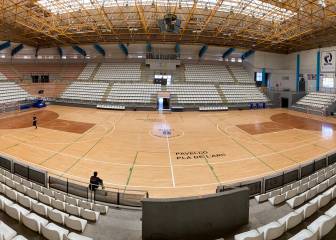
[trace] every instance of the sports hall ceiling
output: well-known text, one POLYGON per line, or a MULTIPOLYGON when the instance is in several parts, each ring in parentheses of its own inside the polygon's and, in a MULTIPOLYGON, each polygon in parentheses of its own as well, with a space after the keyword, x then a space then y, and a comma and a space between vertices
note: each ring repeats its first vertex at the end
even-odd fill
POLYGON ((158 42, 199 43, 232 47, 236 47, 282 53, 327 46, 336 45, 336 0, 193 0, 35 0, 0 0, 0 40, 9 40, 40 47, 59 46, 89 43, 121 42, 126 43, 151 41, 158 42), (174 13, 182 20, 179 33, 160 33, 157 22, 167 13, 174 13))

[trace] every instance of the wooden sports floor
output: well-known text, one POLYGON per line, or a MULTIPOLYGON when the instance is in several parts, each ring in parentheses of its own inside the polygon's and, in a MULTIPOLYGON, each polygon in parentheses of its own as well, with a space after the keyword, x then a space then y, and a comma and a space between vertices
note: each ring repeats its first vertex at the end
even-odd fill
POLYGON ((279 170, 288 168, 332 151, 336 146, 336 118, 317 116, 281 109, 252 110, 202 113, 198 112, 167 113, 134 111, 113 111, 52 105, 44 109, 0 116, 0 152, 4 154, 48 170, 52 173, 87 183, 92 172, 96 170, 107 186, 125 189, 134 189, 147 190, 152 197, 167 197, 186 196, 213 193, 219 183, 227 183, 259 177, 279 170), (33 115, 38 117, 38 130, 31 127, 33 115))

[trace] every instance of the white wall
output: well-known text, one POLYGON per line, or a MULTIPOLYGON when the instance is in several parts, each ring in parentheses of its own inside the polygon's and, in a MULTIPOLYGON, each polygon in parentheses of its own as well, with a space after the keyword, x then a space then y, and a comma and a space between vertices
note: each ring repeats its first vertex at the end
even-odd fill
MULTIPOLYGON (((262 68, 266 68, 266 72, 270 73, 269 84, 270 87, 280 90, 287 89, 294 91, 296 90, 296 63, 297 55, 300 54, 300 72, 306 80, 306 90, 315 91, 316 89, 316 81, 312 80, 308 80, 307 74, 316 74, 317 59, 317 55, 318 49, 314 49, 310 50, 294 53, 288 54, 280 54, 264 52, 257 52, 247 60, 249 65, 253 66, 254 71, 261 71, 262 68)), ((319 85, 322 86, 322 83, 319 85)))
POLYGON ((249 66, 250 64, 250 71, 258 72, 262 71, 262 68, 265 68, 267 73, 269 73, 269 87, 279 90, 289 89, 294 91, 296 87, 295 84, 296 62, 296 54, 292 56, 293 55, 280 54, 265 52, 257 51, 250 57, 246 61, 249 66))
MULTIPOLYGON (((316 85, 316 81, 308 80, 307 74, 316 74, 316 55, 319 49, 311 49, 313 50, 302 51, 297 53, 285 54, 280 54, 257 51, 245 60, 245 64, 253 77, 255 72, 261 71, 262 68, 266 68, 266 72, 269 73, 269 83, 270 87, 280 89, 278 90, 289 89, 295 92, 296 86, 296 60, 297 54, 300 54, 301 65, 299 70, 306 80, 306 89, 314 92, 316 85)), ((201 60, 198 56, 202 44, 192 44, 188 45, 180 45, 181 55, 181 59, 191 59, 196 61, 217 60, 222 60, 222 55, 229 47, 212 46, 208 46, 208 49, 201 60)), ((129 54, 128 58, 136 59, 139 58, 145 58, 146 47, 146 43, 127 44, 129 54)), ((117 44, 100 44, 106 50, 106 59, 125 59, 126 57, 117 44)), ((59 59, 59 54, 57 48, 41 48, 39 51, 40 58, 47 59, 59 59)), ((13 57, 15 59, 35 59, 35 48, 25 45, 23 50, 13 57)), ((175 43, 166 44, 152 44, 154 52, 174 53, 175 49, 175 43)), ((69 59, 82 59, 84 58, 70 46, 62 47, 64 55, 69 59)), ((87 52, 87 56, 91 59, 101 59, 102 57, 95 49, 92 44, 80 46, 87 52)), ((0 59, 11 59, 10 52, 19 43, 11 43, 11 47, 0 51, 0 59)), ((236 49, 230 57, 234 57, 238 58, 247 49, 236 49)), ((336 47, 322 48, 320 51, 325 51, 336 50, 336 47)), ((321 78, 320 89, 324 91, 322 83, 321 78)), ((336 92, 336 88, 332 89, 336 92)), ((5 41, 0 42, 0 44, 5 41)), ((336 86, 336 78, 335 85, 336 86)))
MULTIPOLYGON (((193 45, 180 45, 180 54, 182 59, 203 60, 222 60, 222 55, 229 47, 208 46, 208 49, 202 58, 203 59, 199 59, 199 51, 203 45, 201 44, 195 44, 193 45)), ((146 52, 146 43, 134 43, 126 45, 129 53, 128 58, 145 58, 146 52)), ((117 44, 100 44, 104 49, 106 53, 106 58, 111 59, 124 59, 126 57, 117 44)), ((155 44, 153 42, 152 47, 155 53, 171 54, 175 53, 175 43, 155 44)), ((54 48, 43 48, 39 49, 39 57, 45 59, 59 59, 59 54, 57 48, 53 47, 54 48)), ((35 59, 35 48, 30 46, 24 45, 24 49, 14 56, 14 59, 35 59)), ((68 59, 83 59, 83 57, 72 48, 72 46, 61 47, 64 55, 68 59)), ((88 44, 79 46, 86 51, 88 58, 93 59, 102 58, 102 56, 97 52, 92 44, 88 44)), ((11 43, 11 47, 4 50, 0 51, 0 58, 4 56, 9 60, 11 57, 10 52, 19 43, 11 43)), ((247 49, 236 49, 230 57, 238 58, 247 49)))

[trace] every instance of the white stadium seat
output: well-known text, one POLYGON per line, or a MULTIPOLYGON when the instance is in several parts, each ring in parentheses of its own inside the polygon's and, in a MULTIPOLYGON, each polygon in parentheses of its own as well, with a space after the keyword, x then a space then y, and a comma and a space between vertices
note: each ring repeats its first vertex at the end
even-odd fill
POLYGON ((13 203, 14 202, 10 200, 5 197, 0 195, 0 205, 2 210, 4 211, 5 209, 5 205, 12 205, 13 203))
POLYGON ((65 211, 65 202, 59 200, 51 199, 51 205, 52 207, 62 211, 65 211))
POLYGON ((318 232, 314 233, 306 229, 301 230, 299 233, 298 233, 292 237, 288 239, 291 240, 318 240, 318 232))
POLYGON ((317 212, 318 208, 318 203, 316 202, 314 203, 308 203, 304 205, 296 210, 294 211, 298 213, 302 212, 304 217, 304 219, 306 219, 312 215, 316 212, 317 212))
POLYGON ((5 203, 5 211, 9 216, 18 221, 21 221, 21 216, 23 215, 27 215, 29 212, 30 211, 26 209, 17 204, 6 205, 5 203))
POLYGON ((25 207, 29 209, 32 209, 32 204, 35 203, 36 205, 37 201, 27 196, 21 195, 19 195, 17 201, 20 204, 25 207))
POLYGON ((66 204, 65 208, 66 212, 72 215, 79 216, 80 216, 80 212, 81 208, 70 204, 66 204))
POLYGON ((285 223, 273 222, 270 223, 265 225, 258 228, 258 232, 263 233, 264 240, 270 240, 275 239, 281 236, 285 231, 285 223))
POLYGON ((65 219, 65 218, 69 216, 69 214, 63 212, 56 209, 48 209, 48 217, 53 221, 60 224, 64 225, 65 219))
POLYGON ((48 209, 52 209, 52 208, 42 203, 41 203, 37 202, 39 203, 32 203, 32 210, 38 214, 42 216, 47 216, 47 213, 48 209))
POLYGON ((320 239, 330 232, 335 226, 336 220, 336 218, 335 217, 331 217, 326 215, 322 215, 314 221, 309 225, 308 224, 307 229, 311 231, 313 233, 318 233, 319 239, 320 239))
POLYGON ((304 218, 302 217, 304 217, 302 212, 291 212, 278 220, 279 223, 281 224, 285 224, 285 227, 286 231, 287 231, 292 228, 293 228, 302 222, 304 218))
POLYGON ((81 235, 80 235, 76 233, 72 232, 70 233, 62 239, 65 240, 93 240, 93 238, 91 238, 81 235))
POLYGON ((17 234, 17 232, 1 221, 0 222, 0 240, 10 240, 14 238, 17 234))
POLYGON ((53 223, 50 223, 45 226, 42 225, 41 228, 42 235, 47 239, 50 240, 63 240, 64 236, 68 235, 70 231, 57 225, 53 223))
POLYGON ((93 209, 92 207, 93 211, 101 212, 99 213, 103 214, 107 214, 109 208, 107 207, 109 206, 106 206, 98 204, 93 204, 93 209))
POLYGON ((263 234, 259 232, 256 230, 252 230, 239 234, 235 235, 234 238, 236 240, 263 240, 264 238, 263 239, 263 234))
POLYGON ((88 209, 83 209, 85 208, 81 209, 81 211, 80 216, 85 219, 90 221, 94 221, 94 222, 98 221, 100 213, 100 212, 93 211, 88 209))
POLYGON ((25 226, 33 231, 40 233, 41 233, 41 226, 45 226, 48 224, 48 220, 43 218, 38 215, 34 213, 30 213, 26 215, 22 215, 22 222, 25 226))
POLYGON ((74 216, 66 216, 65 219, 65 224, 67 227, 80 232, 83 232, 87 224, 87 220, 82 219, 74 216))

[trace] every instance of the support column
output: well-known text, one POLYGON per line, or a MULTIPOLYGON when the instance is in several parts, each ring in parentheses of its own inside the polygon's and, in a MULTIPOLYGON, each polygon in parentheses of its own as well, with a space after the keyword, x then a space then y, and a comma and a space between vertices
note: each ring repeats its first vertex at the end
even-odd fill
POLYGON ((317 62, 316 67, 316 91, 319 91, 320 89, 320 51, 318 51, 317 54, 317 59, 316 57, 317 62))
POLYGON ((266 69, 264 68, 262 68, 262 87, 267 87, 266 74, 266 69))
POLYGON ((297 54, 296 61, 296 92, 299 92, 299 88, 300 74, 300 54, 297 54))

